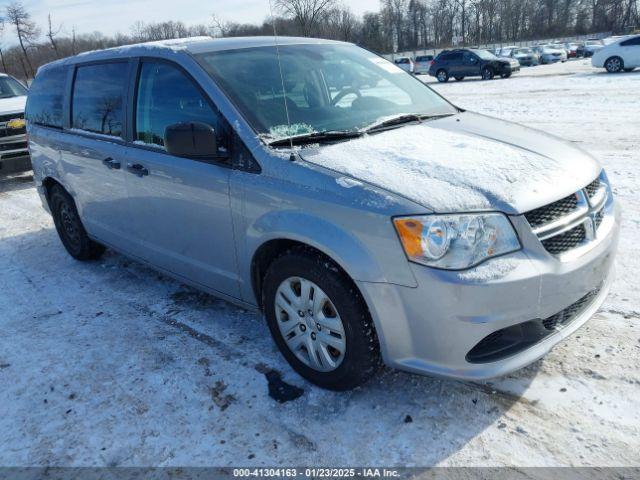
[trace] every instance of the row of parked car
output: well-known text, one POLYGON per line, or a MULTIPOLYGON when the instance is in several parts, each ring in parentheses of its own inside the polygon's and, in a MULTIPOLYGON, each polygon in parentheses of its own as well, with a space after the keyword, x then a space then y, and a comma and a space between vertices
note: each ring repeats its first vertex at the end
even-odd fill
MULTIPOLYGON (((579 43, 575 42, 544 44, 528 47, 512 46, 505 46, 488 51, 497 57, 516 59, 521 66, 533 66, 566 61, 570 58, 589 58, 597 51, 605 46, 602 40, 594 39, 579 43)), ((404 70, 417 75, 428 73, 431 63, 435 59, 435 55, 420 55, 413 59, 409 57, 400 57, 395 60, 396 65, 404 70)))
POLYGON ((451 77, 459 81, 467 77, 478 76, 488 80, 498 76, 506 78, 519 71, 521 66, 533 66, 566 61, 570 58, 592 58, 592 63, 595 67, 604 68, 611 73, 630 71, 640 66, 640 36, 636 35, 609 37, 604 40, 592 39, 582 42, 555 43, 528 47, 506 46, 492 50, 472 48, 466 49, 445 50, 436 55, 424 55, 416 56, 415 60, 409 57, 398 57, 394 61, 398 67, 414 75, 427 74, 435 77, 441 82, 447 82, 451 77))

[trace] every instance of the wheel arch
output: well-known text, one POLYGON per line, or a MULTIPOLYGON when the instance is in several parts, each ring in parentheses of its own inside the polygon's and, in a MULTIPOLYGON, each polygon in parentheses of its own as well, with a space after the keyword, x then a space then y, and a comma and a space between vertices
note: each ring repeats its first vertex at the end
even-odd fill
POLYGON ((351 233, 328 221, 306 213, 279 212, 263 218, 249 231, 253 233, 248 239, 249 274, 252 292, 258 306, 262 308, 262 283, 267 270, 274 259, 293 248, 300 247, 316 252, 337 266, 355 285, 357 281, 383 282, 387 280, 373 254, 351 233))
POLYGON ((43 188, 46 201, 49 208, 51 207, 50 203, 50 196, 52 188, 57 185, 58 186, 69 193, 65 187, 64 187, 60 181, 51 176, 46 176, 41 182, 43 188))

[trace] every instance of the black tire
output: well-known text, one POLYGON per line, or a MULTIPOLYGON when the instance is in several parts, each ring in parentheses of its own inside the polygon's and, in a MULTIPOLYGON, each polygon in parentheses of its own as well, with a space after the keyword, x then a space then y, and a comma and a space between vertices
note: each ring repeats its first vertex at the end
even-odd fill
POLYGON ((621 73, 624 69, 624 64, 623 59, 617 56, 614 56, 609 58, 605 61, 604 66, 608 73, 621 73))
POLYGON ((449 75, 447 71, 443 69, 441 69, 436 72, 436 77, 439 82, 444 83, 448 82, 449 78, 449 75))
POLYGON ((83 261, 94 260, 100 257, 105 252, 105 247, 89 238, 82 224, 73 199, 60 185, 54 185, 49 192, 49 204, 56 229, 63 245, 69 254, 77 260, 83 261))
POLYGON ((318 253, 305 247, 296 247, 286 252, 273 261, 266 274, 262 293, 266 319, 272 336, 281 353, 289 363, 298 373, 309 381, 323 388, 339 391, 349 390, 360 385, 372 377, 381 364, 378 340, 369 311, 360 293, 352 280, 330 260, 318 253), (346 347, 343 360, 333 371, 322 372, 309 367, 298 358, 287 345, 279 329, 275 302, 278 289, 282 282, 291 277, 301 277, 314 283, 326 293, 339 313, 345 332, 346 347))
POLYGON ((509 72, 510 73, 505 73, 501 74, 501 78, 506 79, 510 78, 512 74, 509 72))
POLYGON ((492 80, 494 77, 494 72, 492 68, 488 67, 484 67, 481 73, 483 81, 484 80, 492 80))
POLYGON ((456 79, 454 80, 459 81, 463 81, 465 77, 463 76, 459 76, 454 78, 456 79))

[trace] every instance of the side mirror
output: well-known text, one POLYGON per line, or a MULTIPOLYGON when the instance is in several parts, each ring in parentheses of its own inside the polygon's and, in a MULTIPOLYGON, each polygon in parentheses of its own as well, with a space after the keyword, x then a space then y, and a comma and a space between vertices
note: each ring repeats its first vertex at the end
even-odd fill
POLYGON ((164 142, 167 152, 175 156, 195 158, 209 158, 219 156, 217 142, 216 133, 213 127, 204 123, 198 122, 185 122, 166 126, 164 137, 164 142))

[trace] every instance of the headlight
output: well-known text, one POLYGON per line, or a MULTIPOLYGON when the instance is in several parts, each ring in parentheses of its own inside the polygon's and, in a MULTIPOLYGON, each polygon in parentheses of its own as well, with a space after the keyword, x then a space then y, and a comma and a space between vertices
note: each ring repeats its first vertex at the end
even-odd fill
POLYGON ((516 251, 521 248, 518 238, 509 220, 502 213, 488 213, 484 214, 464 214, 430 215, 394 218, 394 224, 409 260, 431 267, 454 270, 466 269, 476 265, 489 258, 516 251))

